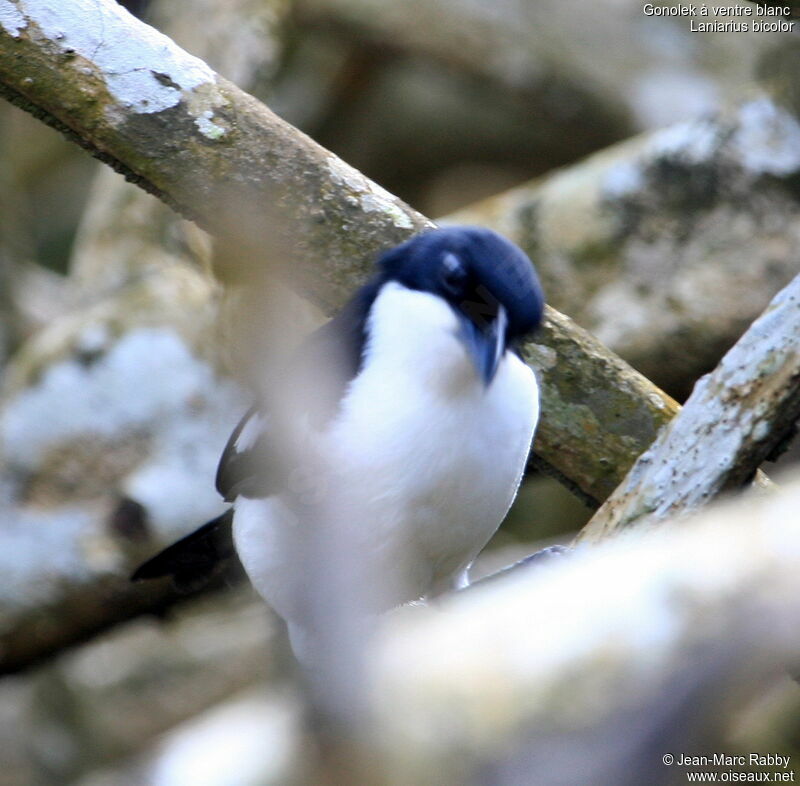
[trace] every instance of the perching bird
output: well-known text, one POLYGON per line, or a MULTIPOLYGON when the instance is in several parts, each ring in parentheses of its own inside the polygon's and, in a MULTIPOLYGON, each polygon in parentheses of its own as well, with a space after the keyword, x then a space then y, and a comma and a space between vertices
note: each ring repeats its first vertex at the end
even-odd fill
MULTIPOLYGON (((518 247, 488 229, 453 226, 424 233, 381 255, 375 274, 336 317, 306 339, 285 379, 299 390, 312 383, 314 367, 325 362, 336 378, 324 387, 325 399, 315 407, 309 427, 316 448, 315 481, 326 508, 345 515, 354 536, 348 541, 363 581, 366 608, 375 612, 467 584, 467 569, 504 519, 520 484, 539 415, 538 389, 534 374, 516 353, 516 344, 539 325, 543 311, 543 295, 532 263, 518 247)), ((136 570, 134 580, 170 575, 180 582, 192 582, 212 572, 216 562, 237 553, 255 588, 288 623, 294 639, 305 631, 298 586, 314 581, 296 545, 297 495, 290 490, 292 476, 272 438, 270 415, 254 407, 242 418, 224 450, 217 473, 217 489, 233 508, 156 556, 136 570)))

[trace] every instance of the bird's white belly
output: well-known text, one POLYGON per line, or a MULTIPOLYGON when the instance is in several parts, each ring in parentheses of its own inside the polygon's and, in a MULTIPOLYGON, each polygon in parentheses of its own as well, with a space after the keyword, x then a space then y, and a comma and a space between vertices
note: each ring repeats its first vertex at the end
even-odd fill
MULTIPOLYGON (((471 384, 459 396, 444 395, 434 386, 398 386, 389 397, 377 369, 374 382, 384 390, 376 391, 368 375, 346 400, 343 412, 325 436, 327 454, 330 458, 329 477, 319 480, 327 508, 345 516, 351 530, 349 547, 358 551, 357 564, 367 589, 367 605, 380 610, 452 587, 499 526, 514 498, 524 469, 538 413, 538 391, 532 371, 509 352, 489 388, 471 384), (373 397, 368 407, 358 400, 361 396, 373 397)), ((257 590, 285 617, 294 618, 296 581, 308 582, 307 572, 315 569, 296 553, 296 518, 286 497, 237 501, 234 531, 240 556, 257 590)))
MULTIPOLYGON (((314 483, 322 503, 319 508, 348 523, 348 558, 345 562, 364 584, 365 605, 376 611, 440 591, 456 581, 497 529, 514 499, 525 465, 538 415, 538 388, 533 373, 514 353, 506 352, 489 387, 483 386, 458 334, 459 326, 451 308, 435 296, 387 284, 372 307, 365 363, 342 399, 339 413, 318 439, 322 462, 314 483)), ((264 500, 237 500, 233 531, 239 555, 256 588, 285 619, 298 619, 294 596, 319 566, 298 552, 297 515, 287 494, 264 500)), ((314 523, 303 521, 299 526, 310 529, 313 537, 314 523)))
POLYGON ((364 525, 370 529, 373 549, 386 554, 385 561, 406 566, 401 601, 441 591, 458 579, 500 525, 514 498, 525 466, 538 409, 535 383, 532 372, 515 357, 509 354, 488 391, 480 385, 472 385, 462 395, 442 397, 434 387, 409 392, 405 400, 396 400, 380 422, 370 424, 373 437, 365 442, 354 485, 372 468, 369 483, 364 480, 356 489, 362 508, 371 510, 371 517, 364 525))

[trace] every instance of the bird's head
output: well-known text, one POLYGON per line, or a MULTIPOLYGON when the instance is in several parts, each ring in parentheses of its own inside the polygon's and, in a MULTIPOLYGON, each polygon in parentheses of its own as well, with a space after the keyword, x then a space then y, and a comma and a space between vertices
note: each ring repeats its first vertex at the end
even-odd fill
POLYGON ((455 312, 461 326, 459 337, 463 340, 481 378, 487 386, 492 380, 506 348, 537 328, 543 318, 544 298, 536 273, 530 260, 520 248, 491 230, 477 227, 448 227, 421 234, 385 253, 378 261, 384 280, 395 281, 408 288, 430 293, 445 300, 455 312))

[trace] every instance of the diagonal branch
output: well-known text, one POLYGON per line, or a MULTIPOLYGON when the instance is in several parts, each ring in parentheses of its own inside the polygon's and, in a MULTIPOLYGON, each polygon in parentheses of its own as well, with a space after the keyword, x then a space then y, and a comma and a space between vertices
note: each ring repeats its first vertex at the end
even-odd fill
POLYGON ((595 540, 620 529, 659 521, 695 510, 723 491, 740 487, 753 477, 759 465, 779 447, 792 432, 800 413, 800 279, 799 275, 776 296, 766 310, 726 355, 714 371, 700 380, 680 414, 663 430, 650 448, 640 456, 623 482, 608 499, 581 533, 580 540, 595 540))
POLYGON ((796 552, 800 545, 795 512, 800 502, 800 487, 796 482, 777 493, 704 510, 691 525, 632 534, 539 567, 516 569, 479 589, 446 598, 438 607, 405 609, 386 620, 372 660, 378 723, 400 782, 468 783, 482 780, 486 772, 501 772, 505 783, 676 783, 667 776, 652 778, 664 752, 725 750, 731 739, 730 718, 758 697, 760 706, 770 684, 786 691, 789 677, 779 671, 797 660, 800 614, 796 552))

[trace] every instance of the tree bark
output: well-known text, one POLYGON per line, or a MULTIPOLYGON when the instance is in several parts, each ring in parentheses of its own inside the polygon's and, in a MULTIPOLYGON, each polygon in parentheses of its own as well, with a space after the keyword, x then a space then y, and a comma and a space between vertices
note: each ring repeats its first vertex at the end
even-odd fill
POLYGON ((540 566, 530 565, 467 592, 446 598, 437 607, 404 609, 386 621, 372 660, 376 735, 387 758, 383 766, 401 783, 470 783, 496 772, 501 783, 592 783, 625 786, 675 783, 676 770, 662 765, 664 753, 730 750, 740 709, 757 708, 770 688, 792 688, 782 668, 793 665, 800 642, 800 580, 795 559, 800 542, 796 523, 800 486, 795 482, 778 493, 710 508, 685 526, 636 533, 540 566))
MULTIPOLYGON (((1 669, 13 672, 135 615, 157 613, 185 598, 167 586, 132 586, 126 578, 131 565, 221 510, 212 486, 217 456, 248 398, 216 374, 223 365, 219 349, 219 293, 208 273, 212 251, 205 234, 146 193, 104 169, 98 174, 78 236, 64 290, 74 297, 73 312, 57 320, 25 345, 6 370, 0 419, 5 464, 0 505, 6 549, 6 584, 0 604, 3 627, 1 669), (133 420, 108 398, 108 389, 131 389, 125 378, 137 379, 135 396, 143 408, 133 420), (188 372, 195 380, 169 404, 156 391, 163 363, 186 385, 188 372), (119 363, 121 347, 147 347, 133 368, 119 363), (47 413, 47 436, 41 432, 42 416, 29 408, 37 397, 47 413), (86 401, 97 401, 96 422, 84 419, 86 401), (181 457, 176 449, 191 430, 191 449, 181 457), (63 387, 65 378, 78 374, 79 388, 63 387), (36 442, 32 455, 22 454, 36 442)), ((194 31, 194 42, 208 58, 252 85, 275 67, 278 40, 265 47, 264 26, 277 23, 276 10, 260 0, 239 0, 224 4, 193 5, 193 14, 215 15, 223 31, 210 40, 194 31)), ((172 30, 182 16, 171 7, 160 9, 160 21, 172 30)), ((183 39, 193 37, 191 25, 176 25, 183 39)))
POLYGON ((65 132, 69 137, 216 235, 235 237, 244 247, 258 250, 259 263, 291 250, 292 265, 311 272, 302 282, 330 308, 352 290, 377 251, 431 224, 272 113, 269 109, 110 0, 77 0, 59 12, 48 11, 32 0, 18 3, 4 18, 0 41, 0 77, 8 97, 65 132))
POLYGON ((688 513, 705 504, 722 491, 740 488, 753 477, 758 467, 794 430, 800 411, 800 276, 796 278, 776 296, 762 315, 726 355, 714 371, 699 381, 682 411, 658 436, 654 443, 637 460, 623 482, 610 496, 581 533, 579 541, 595 540, 632 526, 644 526, 688 513))

